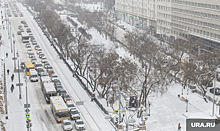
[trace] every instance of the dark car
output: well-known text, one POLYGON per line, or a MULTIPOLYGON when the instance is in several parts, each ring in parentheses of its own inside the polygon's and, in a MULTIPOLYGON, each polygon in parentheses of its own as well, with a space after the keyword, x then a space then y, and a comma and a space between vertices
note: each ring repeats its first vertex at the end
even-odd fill
MULTIPOLYGON (((215 95, 220 95, 220 88, 216 87, 215 90, 215 95)), ((213 95, 214 93, 214 88, 210 89, 210 91, 213 95)))
POLYGON ((21 31, 17 31, 17 35, 21 35, 21 31))
POLYGON ((40 75, 40 73, 45 72, 44 69, 40 68, 38 68, 37 73, 38 71, 38 75, 40 75))
POLYGON ((60 89, 57 91, 58 95, 62 96, 68 93, 66 91, 65 89, 60 89))

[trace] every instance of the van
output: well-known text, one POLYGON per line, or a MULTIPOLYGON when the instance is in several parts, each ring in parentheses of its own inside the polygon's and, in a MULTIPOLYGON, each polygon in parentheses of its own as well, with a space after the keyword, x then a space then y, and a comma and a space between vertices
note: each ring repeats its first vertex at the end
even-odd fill
POLYGON ((29 78, 31 82, 36 81, 37 82, 38 81, 38 77, 37 72, 35 69, 30 69, 29 72, 29 78))

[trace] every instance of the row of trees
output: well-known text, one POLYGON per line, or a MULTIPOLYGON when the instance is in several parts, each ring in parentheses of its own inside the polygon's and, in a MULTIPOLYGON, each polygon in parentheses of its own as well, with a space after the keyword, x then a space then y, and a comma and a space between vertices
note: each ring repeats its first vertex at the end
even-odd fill
POLYGON ((105 98, 108 104, 113 104, 118 98, 117 90, 119 85, 123 96, 125 99, 132 94, 139 96, 139 104, 142 103, 147 107, 147 99, 150 94, 161 95, 167 91, 170 84, 177 79, 185 86, 189 84, 198 86, 205 96, 207 90, 208 84, 203 81, 212 81, 214 72, 216 69, 216 64, 219 60, 218 55, 218 51, 213 50, 213 52, 205 52, 199 55, 197 49, 202 46, 200 42, 191 40, 185 41, 180 41, 174 44, 169 44, 161 43, 157 41, 149 35, 149 31, 146 29, 143 31, 136 30, 126 35, 126 46, 129 52, 135 56, 138 61, 135 61, 129 57, 130 58, 121 58, 115 50, 117 47, 107 49, 103 44, 95 43, 97 44, 91 43, 87 36, 89 29, 93 28, 97 29, 100 34, 104 34, 107 39, 108 35, 110 38, 114 38, 115 28, 109 21, 108 13, 102 12, 91 12, 81 9, 78 13, 78 21, 85 26, 84 27, 74 26, 74 32, 71 32, 69 26, 65 25, 58 15, 53 11, 44 11, 41 16, 43 22, 52 36, 58 40, 58 44, 57 45, 64 56, 71 59, 74 65, 77 74, 86 80, 90 86, 92 90, 97 92, 101 98, 105 98), (185 54, 189 56, 190 60, 183 62, 185 54), (87 72, 89 72, 89 78, 87 78, 87 72))

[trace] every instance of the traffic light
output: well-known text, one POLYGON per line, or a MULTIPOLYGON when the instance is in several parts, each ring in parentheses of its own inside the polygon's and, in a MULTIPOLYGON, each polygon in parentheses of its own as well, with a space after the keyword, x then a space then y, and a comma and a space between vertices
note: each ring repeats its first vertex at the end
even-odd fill
POLYGON ((29 128, 29 124, 27 124, 27 128, 29 128))

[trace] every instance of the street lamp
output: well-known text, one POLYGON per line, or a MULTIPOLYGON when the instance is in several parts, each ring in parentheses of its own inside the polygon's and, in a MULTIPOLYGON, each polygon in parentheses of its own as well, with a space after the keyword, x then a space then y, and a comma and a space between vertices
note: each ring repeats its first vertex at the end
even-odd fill
POLYGON ((19 64, 19 53, 17 51, 16 55, 17 53, 18 63, 18 73, 19 85, 19 99, 21 99, 21 90, 20 77, 19 64))

